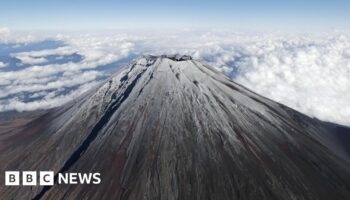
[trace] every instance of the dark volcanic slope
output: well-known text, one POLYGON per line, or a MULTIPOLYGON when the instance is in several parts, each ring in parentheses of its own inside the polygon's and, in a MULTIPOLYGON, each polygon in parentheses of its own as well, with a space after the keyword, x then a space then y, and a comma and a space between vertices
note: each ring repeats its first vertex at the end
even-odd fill
POLYGON ((180 200, 273 199, 350 199, 350 174, 345 151, 333 145, 329 132, 316 120, 307 117, 293 110, 255 94, 228 79, 209 66, 187 56, 145 56, 130 65, 99 87, 91 91, 75 101, 53 110, 24 126, 0 135, 0 145, 1 179, 4 180, 4 170, 53 170, 57 172, 102 172, 102 181, 101 185, 56 185, 52 187, 0 187, 0 199, 121 199, 138 200, 143 199, 180 200))

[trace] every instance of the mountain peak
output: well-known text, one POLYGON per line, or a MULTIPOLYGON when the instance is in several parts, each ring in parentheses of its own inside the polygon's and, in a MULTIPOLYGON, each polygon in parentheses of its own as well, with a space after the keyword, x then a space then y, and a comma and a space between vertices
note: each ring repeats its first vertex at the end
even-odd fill
POLYGON ((20 187, 8 187, 1 192, 3 198, 20 199, 31 197, 35 199, 75 199, 78 194, 80 199, 121 199, 126 200, 149 199, 228 199, 345 199, 350 196, 350 174, 349 169, 334 147, 328 143, 327 133, 317 121, 282 105, 265 98, 235 83, 209 65, 185 55, 148 55, 136 60, 98 87, 93 89, 75 101, 53 110, 22 128, 11 133, 6 141, 6 145, 0 145, 1 152, 7 152, 1 159, 0 170, 5 171, 15 170, 24 171, 29 169, 52 170, 57 173, 74 172, 101 172, 101 185, 58 185, 32 188, 20 187))
POLYGON ((143 56, 144 58, 149 59, 165 58, 175 61, 186 61, 194 59, 192 57, 188 55, 176 54, 164 54, 162 55, 147 55, 143 56))

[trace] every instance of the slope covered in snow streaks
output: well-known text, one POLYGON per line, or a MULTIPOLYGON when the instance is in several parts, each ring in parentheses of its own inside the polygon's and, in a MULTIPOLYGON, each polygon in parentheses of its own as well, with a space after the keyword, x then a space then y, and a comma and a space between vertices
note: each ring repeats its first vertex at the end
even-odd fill
POLYGON ((200 199, 346 199, 350 194, 349 157, 344 150, 333 142, 331 133, 321 125, 319 121, 310 118, 287 107, 260 96, 233 82, 211 67, 188 56, 174 55, 164 56, 145 56, 133 62, 103 84, 86 93, 78 99, 58 108, 53 109, 40 118, 20 128, 14 129, 0 135, 0 161, 5 164, 0 166, 1 171, 10 170, 52 170, 56 172, 100 172, 102 180, 101 185, 55 185, 51 187, 0 187, 1 198, 30 199, 200 199))

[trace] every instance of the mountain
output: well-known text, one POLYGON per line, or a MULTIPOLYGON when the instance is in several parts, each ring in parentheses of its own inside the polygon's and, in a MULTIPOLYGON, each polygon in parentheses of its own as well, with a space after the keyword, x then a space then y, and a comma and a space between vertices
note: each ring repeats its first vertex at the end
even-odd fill
POLYGON ((27 187, 6 187, 1 184, 0 199, 118 199, 137 200, 141 199, 180 200, 276 199, 350 199, 350 161, 348 152, 335 140, 331 130, 318 121, 280 104, 258 95, 231 80, 211 67, 188 56, 177 55, 145 56, 134 61, 102 84, 86 93, 79 98, 60 107, 51 110, 26 124, 6 131, 0 134, 0 159, 1 179, 4 180, 4 171, 8 170, 31 171, 53 171, 57 173, 74 172, 88 173, 99 172, 102 180, 100 185, 62 185, 27 187))

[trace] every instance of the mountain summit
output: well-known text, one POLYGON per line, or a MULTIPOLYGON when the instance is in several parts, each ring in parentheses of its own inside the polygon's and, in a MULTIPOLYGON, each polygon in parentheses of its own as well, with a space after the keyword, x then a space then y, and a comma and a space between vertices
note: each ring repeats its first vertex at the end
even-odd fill
POLYGON ((0 199, 79 199, 172 200, 184 200, 279 199, 346 199, 350 197, 350 175, 348 157, 343 150, 332 143, 332 136, 319 122, 287 107, 260 96, 233 82, 210 66, 185 55, 157 56, 148 55, 134 61, 104 83, 86 93, 78 99, 51 110, 44 115, 22 127, 9 131, 0 137, 0 171, 43 171, 92 173, 97 172, 101 173, 101 185, 59 185, 40 187, 0 187, 0 199))

